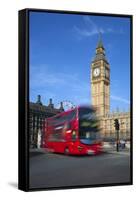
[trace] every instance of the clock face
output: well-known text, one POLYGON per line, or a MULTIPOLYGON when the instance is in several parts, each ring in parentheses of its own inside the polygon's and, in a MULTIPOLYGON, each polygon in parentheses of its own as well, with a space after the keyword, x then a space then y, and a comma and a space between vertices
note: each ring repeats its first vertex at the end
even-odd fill
POLYGON ((95 68, 93 72, 94 77, 95 77, 99 76, 100 72, 100 69, 99 68, 95 68))

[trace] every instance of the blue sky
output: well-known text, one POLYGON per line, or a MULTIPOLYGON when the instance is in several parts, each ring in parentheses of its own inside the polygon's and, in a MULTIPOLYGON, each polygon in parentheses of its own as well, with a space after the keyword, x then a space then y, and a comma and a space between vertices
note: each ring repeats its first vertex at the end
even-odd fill
POLYGON ((97 16, 66 14, 35 12, 30 12, 30 101, 35 102, 38 94, 42 95, 42 100, 43 104, 48 105, 49 98, 52 98, 55 106, 58 106, 60 101, 71 101, 74 105, 90 103, 91 102, 90 79, 90 64, 95 55, 95 49, 98 41, 99 31, 102 33, 103 46, 105 47, 107 60, 110 64, 111 76, 110 93, 111 111, 117 108, 121 110, 128 110, 130 103, 130 22, 129 18, 97 16))

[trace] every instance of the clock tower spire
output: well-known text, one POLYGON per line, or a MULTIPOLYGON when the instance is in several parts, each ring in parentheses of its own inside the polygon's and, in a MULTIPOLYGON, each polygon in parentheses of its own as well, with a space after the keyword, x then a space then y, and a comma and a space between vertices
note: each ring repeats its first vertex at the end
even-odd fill
POLYGON ((98 43, 96 49, 96 53, 94 58, 91 64, 91 88, 92 100, 92 104, 95 108, 96 107, 98 115, 101 116, 101 117, 106 115, 110 110, 110 67, 108 62, 105 56, 105 49, 103 45, 101 34, 100 33, 98 43))

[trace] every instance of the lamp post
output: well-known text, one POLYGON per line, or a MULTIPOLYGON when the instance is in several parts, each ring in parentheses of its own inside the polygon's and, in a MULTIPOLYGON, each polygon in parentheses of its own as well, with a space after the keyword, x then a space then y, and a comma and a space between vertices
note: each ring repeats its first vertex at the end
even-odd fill
POLYGON ((116 137, 117 135, 116 141, 117 139, 116 143, 117 143, 116 147, 116 151, 119 152, 119 128, 120 130, 119 120, 118 119, 114 119, 114 125, 116 132, 116 137))

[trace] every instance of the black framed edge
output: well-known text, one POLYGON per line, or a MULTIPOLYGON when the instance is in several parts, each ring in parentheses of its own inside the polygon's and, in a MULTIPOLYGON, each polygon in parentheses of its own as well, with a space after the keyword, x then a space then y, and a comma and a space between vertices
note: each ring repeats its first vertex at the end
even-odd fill
POLYGON ((18 188, 25 191, 28 191, 29 185, 29 167, 28 160, 29 156, 28 137, 28 123, 29 125, 28 118, 28 110, 29 94, 28 96, 29 87, 28 83, 29 79, 29 54, 28 29, 28 12, 25 8, 25 10, 19 11, 19 77, 19 105, 19 137, 18 135, 19 141, 19 156, 18 160, 19 165, 18 182, 18 188))
POLYGON ((19 30, 18 29, 19 37, 19 44, 18 48, 19 52, 19 64, 18 62, 19 70, 18 76, 19 88, 18 94, 19 106, 19 116, 18 125, 19 129, 18 140, 18 172, 19 170, 18 177, 18 187, 20 190, 27 191, 55 190, 65 189, 84 188, 114 186, 133 185, 133 80, 133 25, 133 15, 108 13, 101 13, 89 12, 75 11, 59 10, 37 9, 27 8, 19 11, 19 26, 18 24, 19 30), (66 14, 87 15, 117 17, 123 17, 130 18, 130 74, 130 78, 131 82, 130 85, 131 87, 130 92, 131 106, 130 104, 131 126, 131 141, 130 154, 131 152, 130 159, 130 182, 120 183, 103 184, 93 185, 88 185, 80 186, 82 185, 70 186, 59 187, 45 188, 37 188, 35 189, 29 188, 29 132, 29 78, 29 12, 40 12, 55 13, 66 14))

